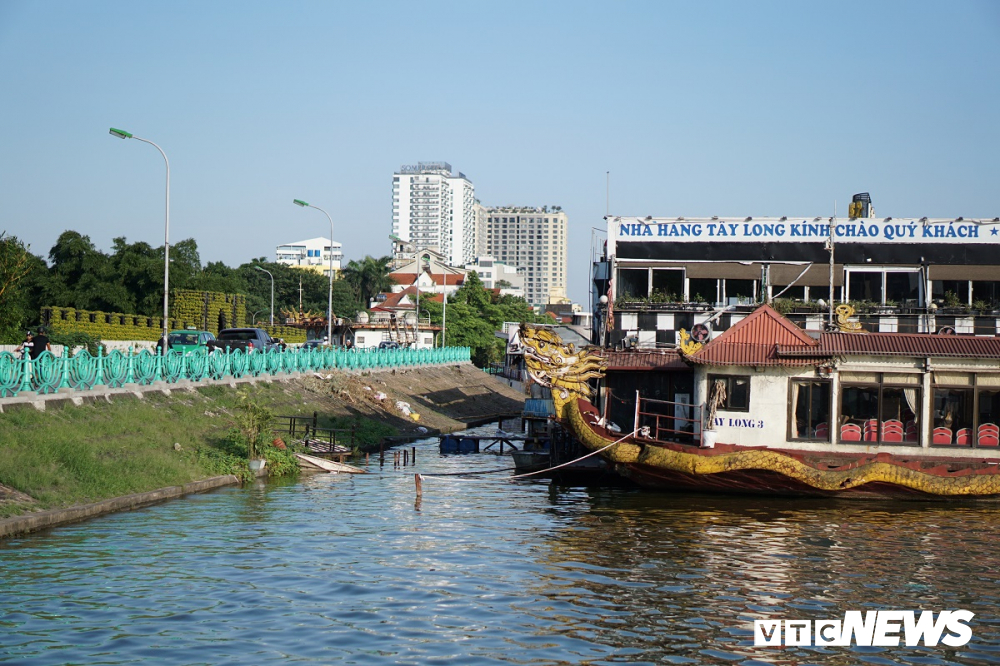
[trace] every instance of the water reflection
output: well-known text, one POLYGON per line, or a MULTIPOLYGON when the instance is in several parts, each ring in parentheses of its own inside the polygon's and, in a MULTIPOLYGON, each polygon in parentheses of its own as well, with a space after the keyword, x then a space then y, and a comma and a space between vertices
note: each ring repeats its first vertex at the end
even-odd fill
POLYGON ((212 493, 0 543, 0 663, 117 663, 216 664, 258 662, 409 664, 807 663, 994 663, 999 654, 997 560, 992 540, 1000 519, 993 506, 789 501, 652 494, 638 491, 564 488, 537 481, 511 483, 501 475, 425 478, 419 502, 412 474, 509 467, 509 460, 487 456, 440 456, 425 442, 415 468, 372 467, 370 476, 321 475, 212 493), (976 613, 973 642, 963 648, 816 648, 754 649, 751 632, 753 618, 833 618, 864 609, 969 609, 976 613))

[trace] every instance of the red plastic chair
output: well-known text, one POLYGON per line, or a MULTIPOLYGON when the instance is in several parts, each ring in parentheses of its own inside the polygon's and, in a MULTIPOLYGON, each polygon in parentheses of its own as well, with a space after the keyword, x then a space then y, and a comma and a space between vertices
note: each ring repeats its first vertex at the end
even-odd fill
POLYGON ((913 422, 909 422, 910 424, 905 429, 904 437, 904 441, 918 441, 918 431, 917 426, 913 422))
POLYGON ((841 426, 841 435, 840 437, 841 441, 861 441, 862 432, 860 425, 849 423, 841 426))
POLYGON ((991 434, 986 434, 978 436, 978 445, 981 447, 997 447, 1000 443, 1000 439, 998 436, 991 434))
POLYGON ((945 444, 950 445, 952 442, 952 431, 950 428, 942 427, 936 427, 933 431, 933 435, 932 444, 945 444))
POLYGON ((882 437, 882 441, 887 442, 903 442, 903 433, 901 429, 894 429, 883 430, 882 437))
POLYGON ((829 439, 829 426, 827 422, 821 422, 816 425, 814 437, 818 439, 829 439))
POLYGON ((864 422, 863 440, 866 441, 878 441, 879 437, 879 428, 878 421, 874 419, 864 422))
POLYGON ((992 447, 997 446, 1000 441, 1000 428, 996 424, 986 423, 979 426, 977 434, 977 442, 978 446, 992 447))
POLYGON ((962 446, 969 446, 971 443, 971 428, 960 428, 956 433, 956 444, 962 446))

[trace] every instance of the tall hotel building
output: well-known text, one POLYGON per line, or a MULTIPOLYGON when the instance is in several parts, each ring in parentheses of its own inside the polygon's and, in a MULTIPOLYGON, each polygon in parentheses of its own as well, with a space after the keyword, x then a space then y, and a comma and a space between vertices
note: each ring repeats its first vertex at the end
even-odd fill
POLYGON ((400 240, 412 244, 414 250, 430 249, 443 255, 451 266, 462 266, 474 260, 477 254, 477 218, 474 186, 463 173, 453 175, 451 165, 445 162, 421 162, 416 165, 405 165, 393 176, 392 205, 392 234, 400 240))
POLYGON ((506 265, 525 268, 525 299, 533 306, 542 306, 565 299, 568 280, 567 236, 568 216, 558 207, 549 208, 515 207, 496 207, 487 209, 487 253, 506 265))

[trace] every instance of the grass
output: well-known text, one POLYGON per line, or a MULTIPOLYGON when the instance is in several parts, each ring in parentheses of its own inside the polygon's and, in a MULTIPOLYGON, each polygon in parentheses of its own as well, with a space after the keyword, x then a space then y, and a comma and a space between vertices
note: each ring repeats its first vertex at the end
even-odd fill
MULTIPOLYGON (((169 396, 148 392, 143 399, 117 396, 112 403, 98 401, 80 406, 68 405, 39 412, 29 407, 0 414, 0 483, 29 495, 36 501, 31 505, 0 501, 0 519, 32 510, 58 508, 185 483, 227 473, 250 479, 245 450, 232 436, 233 415, 238 408, 238 390, 214 385, 189 392, 175 391, 169 396)), ((301 392, 288 391, 278 384, 261 383, 252 388, 255 398, 277 414, 318 411, 322 413, 330 406, 303 398, 301 392)), ((349 427, 356 421, 360 440, 365 441, 396 432, 392 427, 364 417, 338 418, 322 417, 329 427, 349 427)), ((269 472, 293 474, 298 471, 291 454, 269 447, 266 453, 269 472)))

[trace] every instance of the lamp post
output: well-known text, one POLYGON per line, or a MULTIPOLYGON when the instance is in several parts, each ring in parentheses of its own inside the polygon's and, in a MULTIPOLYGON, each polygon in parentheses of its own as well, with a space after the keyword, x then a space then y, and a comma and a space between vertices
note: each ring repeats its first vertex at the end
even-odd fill
POLYGON ((446 317, 447 295, 447 266, 443 266, 443 305, 442 328, 442 348, 446 346, 446 317))
POLYGON ((298 199, 294 199, 293 203, 301 207, 309 207, 318 210, 326 215, 330 222, 329 272, 329 285, 328 308, 327 318, 328 322, 328 327, 327 342, 332 345, 333 341, 332 332, 332 299, 333 277, 333 221, 331 216, 323 209, 298 199))
POLYGON ((270 313, 270 325, 273 326, 274 324, 274 280, 273 276, 270 272, 258 265, 255 265, 254 268, 269 275, 271 279, 271 290, 270 313))
POLYGON ((128 132, 114 128, 110 128, 109 133, 113 136, 123 139, 134 139, 151 145, 157 149, 164 158, 166 166, 166 203, 165 207, 164 282, 162 333, 163 344, 161 348, 163 355, 167 350, 169 307, 168 297, 169 291, 169 212, 170 190, 170 175, 169 162, 165 153, 156 143, 136 136, 128 132))

